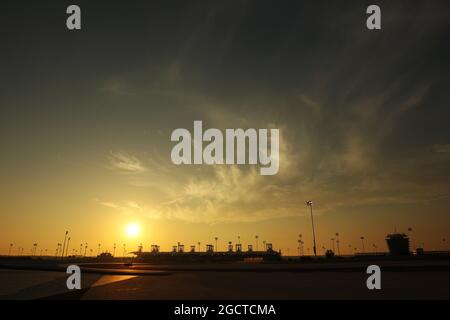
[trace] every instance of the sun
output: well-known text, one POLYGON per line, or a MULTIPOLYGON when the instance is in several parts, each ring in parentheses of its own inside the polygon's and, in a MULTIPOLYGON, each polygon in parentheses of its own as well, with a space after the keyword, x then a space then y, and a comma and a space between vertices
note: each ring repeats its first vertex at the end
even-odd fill
POLYGON ((125 230, 128 237, 134 237, 138 235, 140 231, 139 225, 135 223, 130 223, 132 224, 127 225, 125 230))

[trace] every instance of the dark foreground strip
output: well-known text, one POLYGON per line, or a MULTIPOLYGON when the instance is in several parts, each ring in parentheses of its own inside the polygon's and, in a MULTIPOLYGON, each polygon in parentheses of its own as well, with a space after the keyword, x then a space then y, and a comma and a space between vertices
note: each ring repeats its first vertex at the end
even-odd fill
POLYGON ((85 293, 90 289, 88 288, 83 288, 85 289, 75 290, 71 291, 54 295, 49 296, 41 298, 35 300, 80 300, 85 293))
POLYGON ((151 320, 174 319, 268 319, 313 319, 334 319, 338 318, 351 319, 389 319, 393 318, 404 319, 415 317, 423 318, 435 315, 442 315, 448 313, 449 301, 389 301, 385 300, 377 301, 345 301, 329 300, 325 301, 311 300, 298 301, 294 300, 283 301, 279 300, 179 300, 107 301, 103 300, 85 301, 73 301, 80 299, 85 292, 74 292, 45 299, 29 301, 1 301, 0 306, 6 314, 14 314, 15 317, 28 316, 31 310, 33 315, 42 315, 46 319, 56 318, 60 320, 69 317, 73 319, 105 319, 111 315, 111 319, 147 319, 151 320), (276 314, 257 314, 243 313, 243 307, 237 307, 245 305, 273 306, 276 314), (207 316, 191 315, 181 315, 176 313, 177 308, 190 309, 199 307, 208 308, 207 316), (235 311, 242 313, 237 315, 235 311))

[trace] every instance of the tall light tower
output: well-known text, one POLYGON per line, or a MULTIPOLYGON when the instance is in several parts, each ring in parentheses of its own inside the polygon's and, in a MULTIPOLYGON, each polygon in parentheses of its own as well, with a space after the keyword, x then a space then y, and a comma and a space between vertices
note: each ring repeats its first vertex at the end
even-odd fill
POLYGON ((113 250, 113 257, 115 257, 116 245, 116 243, 114 243, 113 250))
POLYGON ((411 241, 412 243, 412 251, 415 251, 415 242, 413 236, 413 230, 410 226, 408 229, 408 231, 410 234, 411 241))
POLYGON ((196 244, 198 244, 198 251, 201 252, 201 242, 200 241, 196 244))
POLYGON ((313 242, 313 247, 314 255, 317 256, 316 247, 315 229, 314 225, 313 212, 312 207, 313 209, 313 204, 312 200, 310 200, 306 202, 306 205, 310 207, 311 220, 312 224, 313 242))
POLYGON ((256 251, 258 251, 258 242, 259 236, 257 235, 255 235, 256 243, 256 251))
POLYGON ((215 240, 216 250, 218 253, 218 244, 217 246, 218 237, 215 237, 215 240))
POLYGON ((66 231, 65 234, 63 245, 63 249, 61 255, 62 258, 64 255, 65 246, 68 233, 68 231, 66 231))
POLYGON ((8 256, 12 255, 11 254, 11 252, 13 245, 13 243, 10 243, 8 256))
POLYGON ((362 242, 362 253, 366 252, 365 251, 364 241, 365 237, 363 236, 360 237, 360 238, 362 242))

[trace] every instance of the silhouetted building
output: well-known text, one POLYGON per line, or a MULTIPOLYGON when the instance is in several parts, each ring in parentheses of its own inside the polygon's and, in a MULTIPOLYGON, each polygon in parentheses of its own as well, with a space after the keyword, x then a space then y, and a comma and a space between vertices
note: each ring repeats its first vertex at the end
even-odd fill
POLYGON ((386 241, 391 255, 399 256, 400 255, 408 255, 410 254, 409 245, 409 239, 407 235, 405 234, 396 233, 394 234, 388 234, 386 238, 386 241))
POLYGON ((143 252, 141 247, 131 254, 136 255, 136 260, 141 261, 164 264, 165 263, 200 263, 223 262, 252 261, 277 261, 281 259, 281 252, 274 251, 271 242, 266 245, 267 251, 252 251, 253 247, 249 244, 249 251, 243 253, 241 244, 236 244, 236 251, 233 251, 234 247, 231 241, 228 244, 228 251, 220 252, 215 252, 213 244, 206 244, 206 252, 195 251, 195 245, 190 245, 190 251, 185 251, 183 244, 179 243, 173 246, 171 252, 159 252, 159 246, 153 245, 151 247, 151 251, 147 252, 143 252))

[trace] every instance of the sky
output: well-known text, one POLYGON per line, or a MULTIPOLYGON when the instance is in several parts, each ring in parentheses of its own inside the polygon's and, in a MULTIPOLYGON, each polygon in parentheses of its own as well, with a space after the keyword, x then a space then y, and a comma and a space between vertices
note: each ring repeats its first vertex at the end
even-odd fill
POLYGON ((1 152, 0 181, 0 254, 6 254, 13 243, 13 253, 22 248, 28 254, 34 243, 52 255, 68 229, 74 250, 87 241, 89 248, 113 251, 113 243, 134 250, 141 242, 147 251, 152 243, 167 251, 179 241, 187 246, 201 242, 202 249, 217 237, 220 250, 230 241, 256 245, 266 241, 285 254, 296 254, 299 234, 312 252, 311 219, 305 201, 313 199, 318 248, 332 248, 332 239, 339 232, 342 254, 362 250, 361 236, 365 237, 365 250, 386 250, 385 235, 394 231, 405 232, 411 227, 414 245, 436 250, 450 248, 450 146, 449 39, 450 4, 446 1, 376 1, 382 11, 382 30, 367 30, 365 10, 371 1, 172 1, 77 1, 82 13, 82 30, 70 32, 65 26, 67 1, 7 1, 0 12, 0 140, 1 152), (174 165, 171 161, 171 132, 179 127, 193 131, 193 120, 202 120, 204 128, 278 128, 280 132, 280 171, 274 176, 260 176, 258 167, 246 165, 174 165), (126 226, 136 223, 141 232, 132 238, 125 233, 126 226))

